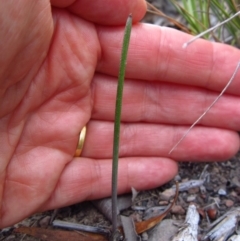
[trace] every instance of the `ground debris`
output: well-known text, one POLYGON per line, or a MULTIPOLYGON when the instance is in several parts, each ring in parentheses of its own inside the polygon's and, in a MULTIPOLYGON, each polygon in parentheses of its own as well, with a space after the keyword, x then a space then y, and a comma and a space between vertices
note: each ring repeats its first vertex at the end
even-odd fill
POLYGON ((42 240, 43 241, 67 241, 65 240, 72 241, 77 241, 75 240, 82 241, 107 241, 106 237, 96 234, 85 234, 73 231, 69 231, 55 230, 48 229, 35 227, 21 227, 14 230, 15 232, 20 233, 27 234, 31 236, 42 240))
POLYGON ((199 214, 195 205, 194 204, 190 204, 188 208, 185 221, 183 227, 181 228, 180 229, 178 233, 172 240, 173 241, 198 241, 198 228, 199 218, 199 214))
POLYGON ((234 235, 227 240, 228 241, 240 241, 240 235, 234 235))
POLYGON ((207 240, 214 241, 225 241, 233 234, 236 229, 236 227, 238 220, 240 216, 240 207, 232 209, 226 213, 214 222, 211 226, 212 227, 210 231, 204 236, 203 241, 207 240))

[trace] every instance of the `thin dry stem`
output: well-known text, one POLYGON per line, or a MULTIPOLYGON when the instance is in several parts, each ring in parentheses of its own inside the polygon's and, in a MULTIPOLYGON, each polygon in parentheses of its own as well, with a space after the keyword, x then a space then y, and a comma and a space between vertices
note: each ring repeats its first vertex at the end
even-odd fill
POLYGON ((149 9, 147 9, 147 12, 163 17, 173 24, 179 28, 183 31, 190 34, 190 32, 188 28, 176 20, 168 16, 158 9, 153 5, 151 3, 147 2, 147 5, 149 9))
POLYGON ((169 154, 171 154, 174 150, 182 141, 188 134, 195 125, 200 121, 213 106, 219 99, 224 93, 230 85, 234 79, 240 67, 240 61, 239 61, 236 68, 235 68, 234 72, 232 76, 224 88, 219 95, 206 110, 190 127, 177 143, 176 143, 170 151, 169 154))

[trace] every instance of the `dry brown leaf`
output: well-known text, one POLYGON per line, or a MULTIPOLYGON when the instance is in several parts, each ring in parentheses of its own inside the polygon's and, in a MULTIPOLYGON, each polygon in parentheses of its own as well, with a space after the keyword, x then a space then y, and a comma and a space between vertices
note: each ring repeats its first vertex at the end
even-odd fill
POLYGON ((33 227, 21 227, 14 230, 14 232, 16 232, 30 235, 36 238, 38 238, 44 241, 67 241, 65 240, 72 241, 77 241, 75 240, 82 241, 108 241, 108 239, 104 236, 96 234, 87 233, 72 231, 68 231, 56 230, 48 229, 33 227))
POLYGON ((189 34, 191 34, 191 31, 185 26, 181 23, 170 17, 165 14, 160 10, 155 7, 155 6, 148 2, 147 1, 147 5, 148 7, 147 12, 163 17, 176 26, 180 29, 182 29, 180 30, 189 34))
POLYGON ((174 204, 175 204, 178 197, 179 186, 177 182, 176 184, 176 191, 174 199, 170 206, 161 214, 160 215, 149 219, 144 221, 135 223, 135 227, 137 234, 139 234, 143 232, 148 230, 153 227, 161 221, 171 210, 174 204))

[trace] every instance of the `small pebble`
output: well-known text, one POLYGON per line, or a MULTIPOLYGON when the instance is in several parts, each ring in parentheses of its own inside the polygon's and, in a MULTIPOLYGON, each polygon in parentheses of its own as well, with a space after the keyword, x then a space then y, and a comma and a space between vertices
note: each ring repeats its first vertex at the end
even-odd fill
POLYGON ((159 200, 169 201, 173 196, 174 198, 175 192, 175 190, 173 189, 169 189, 165 190, 165 191, 161 193, 159 198, 161 199, 159 200))
POLYGON ((142 221, 141 216, 143 216, 138 213, 135 212, 133 213, 129 216, 133 218, 131 219, 134 220, 136 222, 141 222, 142 221))
POLYGON ((225 200, 225 204, 227 207, 231 207, 235 204, 234 203, 232 200, 228 199, 229 200, 225 200))
POLYGON ((171 241, 171 238, 176 234, 178 230, 178 226, 176 226, 174 221, 170 219, 165 219, 148 232, 149 237, 148 241, 171 241))
POLYGON ((196 197, 196 195, 189 195, 187 198, 187 202, 191 202, 195 201, 196 197))
POLYGON ((206 187, 204 186, 200 186, 200 190, 202 195, 204 195, 207 191, 206 192, 206 187))
POLYGON ((22 220, 19 224, 18 222, 17 226, 24 226, 28 227, 32 225, 32 219, 26 219, 22 220))
POLYGON ((214 167, 212 172, 215 173, 219 173, 219 168, 218 167, 214 167))
POLYGON ((235 197, 237 197, 238 196, 236 192, 234 191, 233 190, 230 194, 230 196, 235 197))
POLYGON ((148 241, 148 236, 147 232, 143 232, 141 236, 142 237, 142 241, 148 241))
POLYGON ((195 187, 188 190, 189 195, 190 194, 195 194, 199 192, 199 187, 195 187))
POLYGON ((221 183, 227 183, 227 179, 223 176, 220 175, 219 178, 221 183))
POLYGON ((171 213, 178 214, 185 214, 185 210, 181 207, 183 206, 178 205, 174 205, 171 210, 171 213))
POLYGON ((221 187, 218 191, 218 194, 224 196, 228 195, 227 194, 226 190, 222 188, 221 187))
POLYGON ((166 206, 170 203, 168 201, 159 201, 159 206, 166 206))
POLYGON ((235 176, 232 180, 232 184, 237 185, 235 186, 240 187, 240 183, 237 176, 235 176))
POLYGON ((45 228, 48 226, 51 218, 50 216, 46 216, 39 221, 39 226, 45 228))

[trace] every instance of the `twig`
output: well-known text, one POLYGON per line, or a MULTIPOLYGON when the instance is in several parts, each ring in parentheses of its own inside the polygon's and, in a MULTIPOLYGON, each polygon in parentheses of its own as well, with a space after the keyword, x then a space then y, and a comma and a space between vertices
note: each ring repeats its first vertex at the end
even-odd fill
POLYGON ((206 110, 190 127, 187 131, 181 138, 173 147, 170 151, 169 153, 170 155, 173 151, 188 134, 195 125, 200 121, 213 106, 219 99, 224 93, 230 85, 234 79, 240 67, 240 61, 239 61, 236 68, 235 68, 234 72, 232 76, 224 88, 219 95, 206 110))

